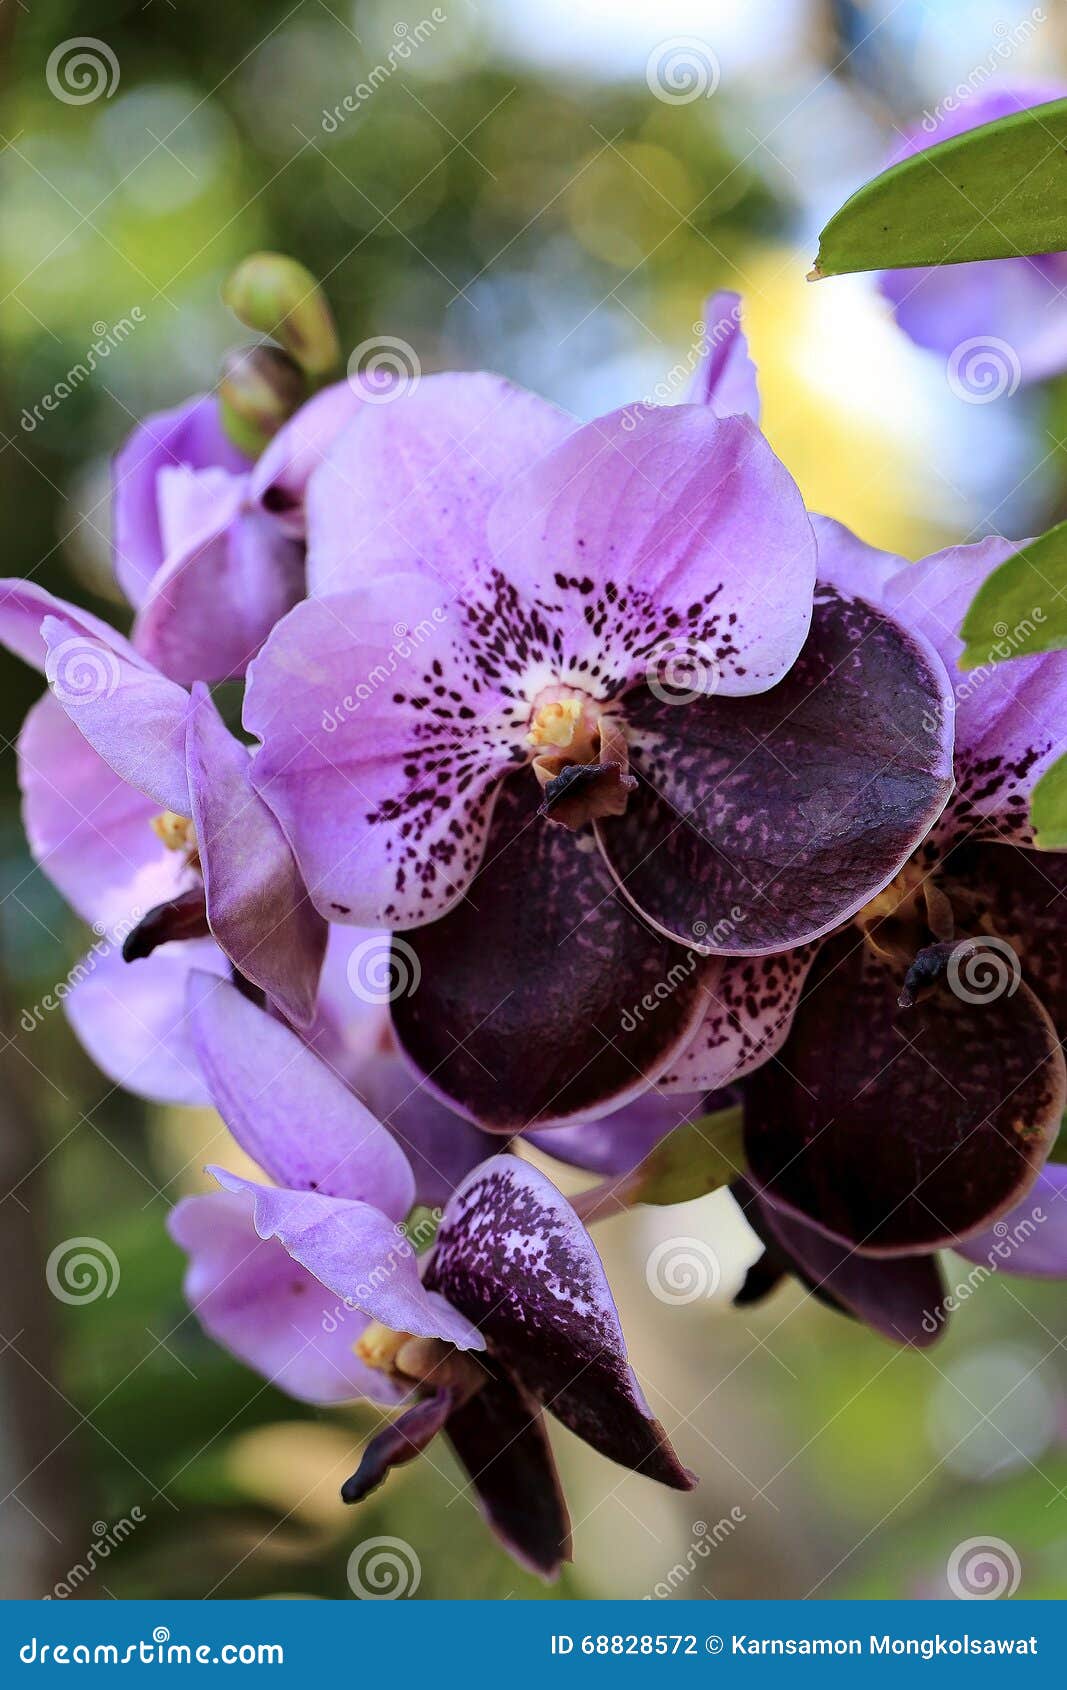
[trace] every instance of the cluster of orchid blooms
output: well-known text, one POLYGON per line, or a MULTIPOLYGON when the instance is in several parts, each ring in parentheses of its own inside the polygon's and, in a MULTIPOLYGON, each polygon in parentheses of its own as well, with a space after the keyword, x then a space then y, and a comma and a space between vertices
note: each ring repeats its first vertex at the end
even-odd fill
MULTIPOLYGON (((18 744, 26 828, 35 859, 86 922, 127 932, 123 949, 96 959, 68 1001, 74 1030, 112 1080, 153 1101, 213 1105, 264 1178, 211 1168, 219 1190, 178 1202, 169 1229, 189 1258, 185 1292, 206 1332, 286 1392, 317 1405, 364 1399, 398 1412, 371 1441, 342 1495, 354 1503, 443 1431, 493 1528, 518 1560, 551 1578, 568 1554, 569 1527, 543 1419, 546 1409, 611 1460, 679 1489, 693 1485, 638 1386, 587 1218, 627 1202, 634 1171, 670 1132, 739 1097, 745 1129, 733 1192, 764 1248, 738 1296, 753 1301, 788 1275, 897 1343, 923 1346, 941 1331, 943 1249, 985 1261, 1015 1216, 1036 1216, 1003 1266, 1022 1273, 1067 1274, 1067 1168, 1046 1161, 1064 1113, 1067 983, 1059 934, 1067 858, 1033 850, 1027 795, 1057 751, 1067 713, 1067 653, 1017 659, 954 696, 959 623, 980 582, 1014 547, 994 537, 907 565, 809 511, 759 429, 757 389, 732 294, 708 302, 709 348, 684 404, 634 407, 585 424, 493 375, 439 373, 397 392, 354 376, 297 398, 333 355, 321 314, 274 311, 283 345, 246 359, 223 394, 253 396, 262 439, 243 438, 213 394, 144 420, 113 466, 116 573, 134 613, 129 637, 24 579, 3 584, 0 636, 50 681, 18 744), (349 959, 392 935, 398 992, 359 992, 349 959), (541 1152, 604 1179, 596 1202, 572 1205, 541 1170, 541 1152), (958 984, 1009 947, 1022 979, 993 995, 958 984), (437 1233, 421 1255, 404 1225, 416 1204, 438 1211, 437 1233)), ((261 258, 257 287, 293 276, 261 258)))

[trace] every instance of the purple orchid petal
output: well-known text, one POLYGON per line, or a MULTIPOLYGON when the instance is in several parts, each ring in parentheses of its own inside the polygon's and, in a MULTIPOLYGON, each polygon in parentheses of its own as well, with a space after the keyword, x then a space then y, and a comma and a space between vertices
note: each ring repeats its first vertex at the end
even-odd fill
POLYGON ((327 926, 310 902, 291 851, 275 817, 252 785, 249 752, 227 730, 205 686, 196 684, 188 717, 188 764, 191 807, 212 933, 240 971, 269 995, 289 1019, 304 1027, 313 1021, 318 982, 326 946, 327 926))
POLYGON ((118 1086, 155 1102, 202 1106, 211 1102, 190 1037, 185 1014, 185 996, 190 970, 199 969, 222 975, 229 965, 211 940, 195 940, 160 948, 149 958, 128 965, 114 945, 102 955, 94 949, 72 973, 73 987, 64 1007, 73 1029, 95 1064, 118 1086))
MULTIPOLYGON (((66 624, 69 638, 83 638, 91 647, 98 642, 109 648, 116 658, 147 671, 148 667, 125 638, 103 620, 59 598, 30 581, 19 578, 0 579, 0 641, 25 662, 42 673, 46 672, 48 652, 42 633, 42 625, 46 617, 53 617, 66 624)), ((74 686, 76 677, 71 674, 67 684, 74 686)))
POLYGON ((787 1037, 808 974, 818 951, 817 942, 771 956, 727 958, 717 979, 708 983, 706 1014, 694 1038, 685 1047, 656 1085, 663 1091, 701 1094, 725 1087, 755 1070, 775 1053, 787 1037))
POLYGON ((747 340, 741 328, 741 298, 736 292, 722 291, 707 297, 702 310, 701 358, 686 392, 686 402, 695 405, 708 405, 720 416, 745 414, 757 425, 760 419, 760 403, 756 369, 749 355, 747 340))
POLYGON ((687 1489, 693 1484, 650 1411, 630 1365, 618 1317, 599 1255, 570 1205, 543 1174, 513 1156, 497 1156, 470 1175, 448 1202, 426 1273, 426 1285, 437 1290, 481 1328, 492 1356, 539 1402, 602 1454, 676 1488, 687 1489))
POLYGON ((538 1406, 508 1378, 499 1373, 469 1401, 449 1416, 446 1433, 469 1477, 483 1515, 508 1552, 523 1566, 548 1581, 557 1577, 561 1563, 571 1559, 570 1524, 543 1416, 538 1406))
POLYGON ((190 1258, 184 1284, 185 1296, 205 1331, 215 1341, 288 1394, 307 1403, 328 1404, 364 1397, 389 1406, 400 1400, 404 1392, 385 1374, 362 1364, 353 1348, 368 1323, 366 1315, 347 1307, 274 1242, 258 1239, 245 1197, 222 1192, 182 1199, 168 1217, 168 1232, 190 1258))
POLYGON ((407 1156, 415 1182, 415 1201, 434 1208, 444 1204, 466 1174, 499 1149, 499 1141, 456 1114, 415 1079, 406 1064, 394 1049, 367 1057, 355 1070, 352 1086, 374 1116, 387 1128, 407 1156))
POLYGON ((247 490, 241 481, 233 498, 221 502, 209 527, 191 533, 157 572, 139 610, 133 633, 135 647, 169 677, 189 686, 198 679, 213 683, 240 678, 276 622, 301 598, 304 588, 303 547, 281 532, 273 518, 260 511, 242 509, 247 490))
POLYGON ((436 919, 461 897, 482 858, 497 785, 504 771, 525 753, 526 714, 519 715, 500 687, 500 665, 482 665, 465 640, 461 614, 427 574, 382 579, 360 593, 302 603, 277 626, 250 670, 244 724, 263 744, 255 759, 254 778, 293 846, 312 899, 326 917, 370 927, 401 926, 436 919))
POLYGON ((626 1106, 600 1118, 565 1127, 552 1128, 526 1134, 527 1140, 549 1155, 567 1164, 608 1176, 628 1173, 639 1164, 665 1135, 684 1122, 694 1120, 706 1111, 702 1092, 666 1096, 658 1083, 626 1106))
POLYGON ((751 1226, 771 1252, 776 1267, 783 1259, 809 1289, 831 1304, 854 1316, 891 1341, 908 1347, 925 1348, 937 1340, 944 1330, 943 1308, 944 1284, 935 1255, 921 1255, 888 1259, 866 1256, 828 1237, 761 1197, 744 1181, 732 1190, 751 1226))
POLYGON ((506 783, 496 807, 486 862, 465 900, 441 920, 395 937, 395 973, 402 986, 393 996, 391 1015, 401 1048, 433 1090, 488 1131, 509 1132, 590 1118, 639 1096, 692 1037, 706 1006, 705 987, 718 965, 651 934, 616 897, 599 857, 576 836, 536 818, 537 786, 525 771, 506 783))
POLYGON ((362 402, 362 396, 347 379, 323 389, 308 400, 283 426, 264 450, 251 472, 250 493, 275 520, 283 532, 294 538, 303 538, 306 530, 304 503, 308 481, 313 471, 323 463, 334 441, 355 416, 362 402))
POLYGON ((1026 844, 1032 842, 1028 804, 1034 785, 1063 749, 1063 728, 1067 713, 1067 652, 1026 656, 1026 630, 1007 630, 986 663, 961 673, 957 661, 964 647, 958 633, 968 608, 983 580, 1018 548, 1018 543, 992 537, 972 545, 953 547, 903 569, 886 584, 884 595, 889 610, 923 634, 937 648, 953 682, 957 790, 937 830, 937 842, 945 850, 962 837, 1008 838, 1026 844))
POLYGON ((483 1349, 484 1341, 477 1329, 442 1297, 422 1287, 416 1254, 402 1229, 369 1203, 331 1197, 315 1191, 292 1191, 263 1186, 213 1166, 208 1168, 227 1192, 243 1193, 260 1239, 277 1238, 292 1257, 338 1297, 395 1331, 442 1339, 462 1349, 483 1349))
MULTIPOLYGON (((845 598, 859 597, 879 607, 885 608, 885 593, 888 582, 902 570, 911 567, 904 558, 875 548, 861 540, 842 524, 830 518, 813 514, 812 519, 818 550, 818 578, 820 583, 833 587, 845 598)), ((927 628, 926 635, 935 649, 941 649, 937 638, 932 638, 927 628)), ((901 614, 901 620, 910 625, 910 617, 901 614)))
POLYGON ((54 601, 54 613, 45 612, 40 627, 45 669, 54 696, 91 745, 124 780, 153 799, 159 808, 189 815, 189 791, 185 768, 185 739, 188 693, 150 668, 115 635, 97 638, 90 622, 79 612, 72 613, 61 601, 54 601))
POLYGON ((608 865, 626 897, 662 932, 717 954, 752 955, 790 948, 823 935, 846 920, 893 878, 940 814, 951 790, 951 730, 947 678, 940 660, 923 639, 863 600, 842 598, 833 588, 820 588, 810 637, 798 661, 776 688, 756 698, 703 697, 681 705, 646 690, 625 700, 631 771, 640 781, 624 815, 596 822, 597 836, 608 865))
POLYGON ((410 1167, 394 1139, 334 1073, 286 1026, 247 1000, 233 985, 193 971, 188 984, 188 1017, 191 1039, 213 1102, 240 1146, 283 1188, 373 1204, 392 1220, 401 1221, 411 1208, 414 1192, 410 1167))
POLYGON ((486 528, 489 510, 499 488, 576 427, 575 421, 543 400, 495 376, 483 374, 442 374, 429 377, 385 406, 363 406, 309 480, 307 490, 308 590, 318 596, 342 593, 377 577, 427 565, 440 583, 431 603, 446 602, 453 592, 462 590, 489 561, 486 528))
POLYGON ((778 681, 794 661, 809 631, 816 549, 800 493, 753 423, 746 417, 719 418, 707 407, 685 405, 618 411, 580 428, 504 488, 489 514, 489 536, 495 565, 527 605, 536 606, 549 634, 548 652, 557 649, 584 684, 605 697, 639 681, 678 640, 705 660, 723 696, 758 694, 778 681))
POLYGON ((1023 1200, 985 1232, 953 1245, 956 1252, 970 1261, 989 1266, 991 1270, 1025 1276, 1067 1278, 1067 1165, 1048 1162, 1023 1200))
POLYGON ((350 1504, 361 1502, 382 1484, 394 1466, 404 1465, 423 1453, 435 1436, 444 1428, 455 1399, 455 1393, 448 1388, 432 1392, 419 1400, 376 1434, 366 1446, 356 1473, 342 1486, 341 1495, 344 1502, 350 1504))
POLYGON ((160 475, 173 468, 216 469, 235 475, 248 471, 248 460, 227 438, 220 424, 218 401, 214 395, 199 395, 170 411, 151 415, 138 424, 117 454, 113 465, 113 527, 116 579, 135 608, 142 604, 168 550, 164 533, 160 497, 160 475))
MULTIPOLYGON (((1041 381, 1067 367, 1067 312, 1063 307, 1063 292, 1067 282, 1067 254, 1056 254, 882 272, 880 289, 893 308, 897 323, 917 345, 951 355, 970 342, 995 354, 998 342, 1005 343, 1023 381, 1041 381)), ((979 89, 912 132, 893 150, 892 163, 975 127, 1066 95, 1067 85, 1050 81, 979 89)))
POLYGON ((780 1057, 757 1070, 745 1083, 746 1149, 752 1181, 767 1198, 830 1236, 873 1255, 919 1254, 942 1246, 988 1225, 1016 1204, 1032 1184, 1060 1125, 1067 1090, 1062 1053, 1048 1016, 1026 984, 1011 990, 970 990, 961 968, 935 979, 907 1010, 897 1008, 905 972, 876 956, 856 934, 846 930, 823 946, 780 1057))
POLYGON ((151 824, 159 806, 125 783, 97 753, 49 692, 29 710, 19 737, 19 778, 23 799, 23 820, 33 857, 76 911, 103 932, 125 927, 184 888, 192 879, 180 853, 165 850, 151 824))

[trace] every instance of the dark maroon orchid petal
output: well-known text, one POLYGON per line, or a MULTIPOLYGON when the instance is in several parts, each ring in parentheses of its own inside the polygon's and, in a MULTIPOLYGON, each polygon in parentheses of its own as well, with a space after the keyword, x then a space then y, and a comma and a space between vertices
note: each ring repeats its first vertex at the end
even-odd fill
POLYGON ((751 1226, 766 1246, 769 1270, 777 1280, 785 1264, 813 1293, 855 1317, 889 1340, 910 1347, 928 1347, 945 1331, 944 1284, 936 1256, 930 1254, 887 1259, 864 1255, 830 1238, 759 1196, 744 1180, 731 1189, 751 1226))
POLYGON ((484 865, 461 904, 431 925, 408 931, 396 940, 401 973, 415 988, 391 1005, 398 1039, 411 1060, 448 1101, 488 1130, 511 1132, 598 1114, 641 1093, 691 1037, 705 1009, 704 988, 717 966, 652 934, 617 897, 599 855, 583 840, 537 817, 538 784, 525 772, 505 782, 494 813, 484 865))
POLYGON ((819 937, 851 916, 892 879, 938 817, 951 791, 951 723, 948 678, 928 644, 870 605, 822 587, 817 598, 811 633, 795 665, 776 687, 754 698, 698 697, 688 703, 666 702, 645 688, 626 695, 625 708, 633 773, 640 783, 623 816, 596 823, 601 848, 624 893, 657 927, 687 944, 702 932, 701 945, 714 954, 750 955, 785 949, 819 937))
POLYGON ((350 1504, 362 1501, 380 1485, 394 1466, 403 1465, 419 1456, 444 1426, 455 1399, 453 1391, 445 1388, 421 1399, 378 1432, 366 1446, 358 1470, 342 1485, 341 1496, 343 1501, 350 1504))
POLYGON ((449 1417, 446 1433, 470 1479, 484 1516, 505 1547, 522 1565, 549 1581, 557 1576, 562 1562, 571 1560, 570 1524, 544 1420, 539 1407, 499 1371, 478 1393, 449 1417))
POLYGON ((753 1181, 765 1195, 830 1236, 878 1256, 927 1252, 984 1227, 1019 1200, 1035 1177, 1059 1128, 1067 1091, 1062 1054, 1047 1013, 1001 955, 999 968, 969 975, 967 960, 935 977, 907 1010, 897 1005, 907 968, 884 962, 850 930, 827 942, 812 972, 789 1038, 778 1055, 745 1082, 746 1150, 753 1181))
POLYGON ((1067 1036, 1067 950, 1063 939, 1067 918, 1067 853, 1034 851, 1005 844, 971 842, 952 853, 944 862, 943 881, 951 901, 969 930, 984 932, 1008 942, 1023 962, 1026 979, 1041 1000, 1061 1036, 1067 1036))
POLYGON ((438 1290, 482 1331, 491 1354, 533 1397, 603 1455, 675 1488, 689 1489, 694 1481, 677 1459, 660 1425, 655 1421, 628 1362, 625 1343, 604 1270, 591 1239, 572 1208, 544 1175, 511 1155, 495 1157, 467 1177, 448 1203, 425 1275, 425 1287, 438 1290))
POLYGON ((151 909, 125 937, 121 953, 126 963, 149 957, 159 946, 168 942, 207 937, 210 931, 203 884, 198 884, 183 891, 171 899, 151 909))
POLYGON ((187 751, 190 794, 211 929, 222 949, 245 977, 268 994, 288 1018, 301 1027, 311 1024, 328 931, 326 922, 311 904, 288 844, 275 817, 251 783, 249 752, 227 730, 206 688, 197 683, 190 706, 187 751))
POLYGON ((732 1306, 739 1309, 761 1303, 787 1279, 790 1269, 784 1258, 777 1255, 768 1244, 760 1256, 746 1271, 744 1281, 732 1300, 732 1306))
POLYGON ((785 1039, 819 945, 815 942, 771 956, 726 958, 717 980, 708 986, 708 1007, 698 1032, 656 1084, 660 1090, 685 1093, 720 1089, 747 1075, 773 1055, 785 1039))

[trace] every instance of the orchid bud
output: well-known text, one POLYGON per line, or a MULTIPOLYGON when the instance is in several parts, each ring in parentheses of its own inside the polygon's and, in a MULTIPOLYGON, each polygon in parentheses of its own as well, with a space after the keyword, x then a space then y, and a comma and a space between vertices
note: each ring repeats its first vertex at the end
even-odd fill
POLYGON ((310 272, 302 264, 280 253, 264 252, 251 255, 236 268, 223 287, 223 300, 245 326, 274 338, 310 376, 322 377, 339 361, 340 351, 336 328, 326 298, 310 272))
POLYGON ((289 355, 278 347, 261 344, 235 349, 226 355, 218 391, 224 429, 230 439, 250 456, 256 456, 307 397, 307 385, 302 371, 289 355))

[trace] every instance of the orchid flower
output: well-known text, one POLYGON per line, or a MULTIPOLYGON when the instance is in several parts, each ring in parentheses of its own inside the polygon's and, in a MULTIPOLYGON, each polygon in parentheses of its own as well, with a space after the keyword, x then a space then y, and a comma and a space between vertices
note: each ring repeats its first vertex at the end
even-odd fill
MULTIPOLYGON (((278 624, 250 669, 244 723, 258 741, 253 778, 290 839, 312 898, 328 920, 401 930, 396 944, 417 964, 419 987, 392 1006, 395 1030, 410 1061, 452 1105, 493 1131, 566 1123, 625 1104, 673 1065, 704 1018, 725 955, 763 956, 822 936, 862 907, 898 872, 949 796, 949 744, 943 668, 924 642, 883 611, 822 588, 813 608, 814 537, 797 489, 748 416, 718 417, 707 403, 617 412, 585 427, 494 376, 436 376, 375 413, 359 412, 307 483, 309 597, 278 624)), ((724 354, 724 368, 743 379, 745 366, 724 354)))
POLYGON ((249 752, 228 732, 204 686, 188 691, 164 676, 108 625, 24 580, 0 583, 0 639, 48 677, 50 689, 30 711, 18 742, 26 831, 36 860, 76 909, 103 934, 123 929, 125 962, 109 947, 69 1000, 70 1017, 93 1055, 111 1076, 170 1101, 200 1101, 202 1089, 180 1033, 173 1039, 175 998, 189 967, 233 968, 299 1025, 312 1021, 327 928, 307 900, 290 850, 273 815, 249 784, 249 752))
MULTIPOLYGON (((1062 294, 1067 283, 1067 253, 1050 254, 886 271, 879 278, 881 291, 892 307, 897 323, 916 344, 940 353, 960 356, 960 377, 968 383, 966 391, 982 398, 1001 369, 1005 385, 1013 373, 1025 382, 1041 381, 1067 368, 1067 315, 1062 294)), ((976 127, 1067 95, 1065 84, 1036 82, 978 90, 932 117, 905 136, 888 161, 889 165, 976 127)))
POLYGON ((410 1167, 397 1142, 297 1036, 224 982, 193 972, 188 986, 191 1036, 215 1103, 238 1143, 273 1180, 270 1185, 212 1168, 223 1191, 182 1200, 171 1215, 170 1233, 190 1256, 186 1293, 207 1333, 292 1395, 321 1404, 365 1397, 384 1406, 408 1403, 398 1419, 373 1438, 343 1496, 357 1502, 396 1464, 416 1456, 438 1432, 445 1432, 492 1527, 515 1558, 550 1578, 569 1555, 569 1525, 541 1411, 544 1407, 608 1458, 679 1489, 692 1486, 635 1380, 600 1258, 575 1213, 545 1176, 512 1155, 493 1156, 468 1177, 447 1202, 434 1245, 421 1266, 403 1224, 416 1189, 410 1167))
POLYGON ((113 532, 117 580, 136 612, 131 639, 136 650, 163 674, 185 685, 239 678, 274 623, 304 595, 303 496, 309 474, 333 436, 353 416, 361 400, 355 386, 342 381, 317 393, 289 419, 254 464, 225 437, 215 395, 199 395, 170 411, 150 415, 138 424, 115 457, 113 476, 113 532))

